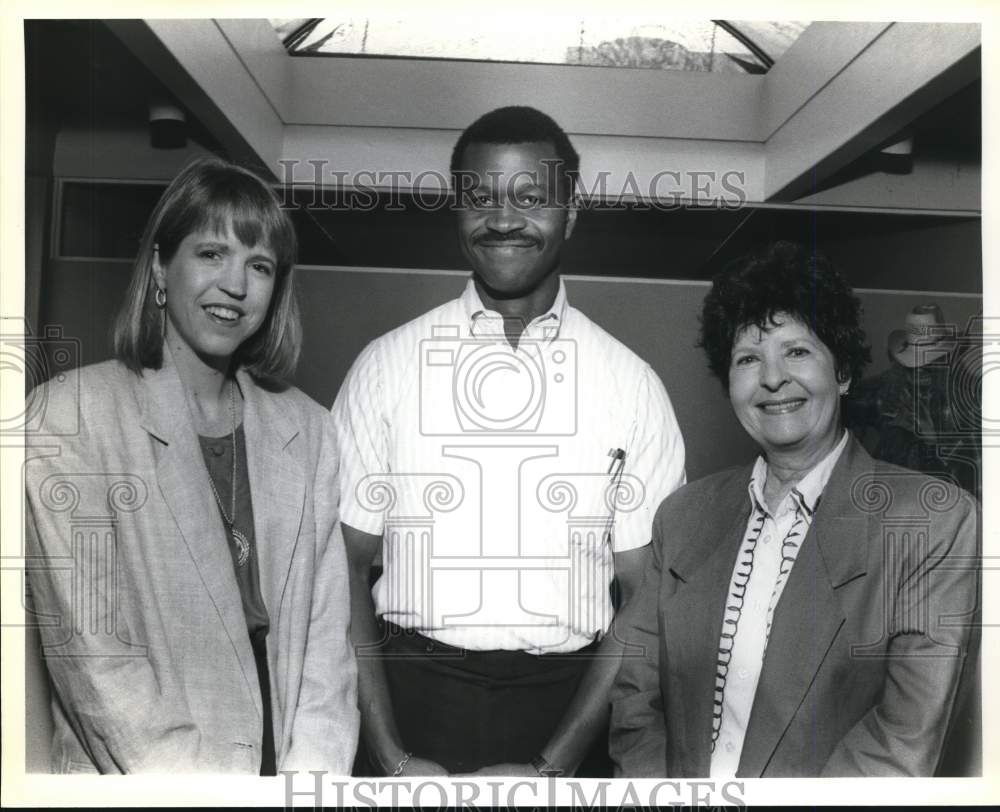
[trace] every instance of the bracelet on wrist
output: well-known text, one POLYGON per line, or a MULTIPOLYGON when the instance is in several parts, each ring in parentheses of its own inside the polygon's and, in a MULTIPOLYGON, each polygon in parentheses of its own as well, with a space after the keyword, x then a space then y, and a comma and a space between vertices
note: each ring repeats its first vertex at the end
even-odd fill
POLYGON ((413 753, 406 751, 403 756, 392 773, 390 777, 397 777, 401 775, 413 753))
POLYGON ((564 771, 560 768, 556 767, 550 763, 540 754, 534 757, 530 763, 540 777, 560 777, 564 776, 564 771))

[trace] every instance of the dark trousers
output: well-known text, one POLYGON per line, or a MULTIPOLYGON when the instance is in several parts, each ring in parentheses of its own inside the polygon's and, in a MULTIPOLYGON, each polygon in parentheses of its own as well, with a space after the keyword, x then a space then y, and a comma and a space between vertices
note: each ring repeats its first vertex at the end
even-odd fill
MULTIPOLYGON (((596 644, 573 654, 532 655, 524 652, 498 651, 469 651, 448 646, 389 624, 382 649, 394 715, 406 750, 439 763, 451 773, 469 772, 484 766, 505 762, 526 763, 539 753, 550 738, 575 693, 583 674, 590 664, 596 644)), ((606 737, 595 744, 599 756, 607 752, 606 737)))

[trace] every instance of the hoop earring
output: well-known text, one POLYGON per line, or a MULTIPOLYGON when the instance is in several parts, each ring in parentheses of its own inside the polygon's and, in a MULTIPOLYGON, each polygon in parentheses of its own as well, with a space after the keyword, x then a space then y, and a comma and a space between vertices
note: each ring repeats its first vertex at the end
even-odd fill
POLYGON ((167 299, 166 290, 161 288, 157 287, 154 296, 154 302, 159 309, 165 308, 167 299))

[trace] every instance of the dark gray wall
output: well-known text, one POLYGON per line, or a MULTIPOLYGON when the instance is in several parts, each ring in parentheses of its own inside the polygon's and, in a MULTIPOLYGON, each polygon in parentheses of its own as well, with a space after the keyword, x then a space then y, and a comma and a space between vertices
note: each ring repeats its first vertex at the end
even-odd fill
MULTIPOLYGON (((708 374, 702 351, 694 346, 698 329, 697 315, 708 286, 704 283, 627 281, 571 277, 567 282, 568 297, 574 305, 648 361, 659 374, 670 394, 687 446, 689 480, 751 458, 754 448, 733 416, 719 383, 708 374)), ((461 292, 465 276, 389 271, 304 270, 300 276, 306 345, 298 376, 300 387, 325 405, 331 404, 353 358, 370 339, 461 292)), ((941 305, 947 318, 964 326, 967 319, 981 310, 981 297, 858 291, 865 310, 865 325, 874 349, 871 373, 884 369, 888 362, 885 349, 888 332, 900 326, 907 311, 917 304, 935 301, 941 305)))
MULTIPOLYGON (((700 282, 633 281, 571 276, 567 281, 570 302, 648 361, 662 378, 670 394, 688 449, 688 477, 693 479, 749 458, 754 449, 733 417, 719 384, 707 373, 702 351, 695 347, 700 304, 709 286, 700 282)), ((305 347, 295 383, 324 406, 331 405, 350 364, 367 341, 462 292, 466 277, 459 273, 357 270, 311 267, 299 269, 298 285, 305 332, 305 347)), ((45 301, 44 324, 62 324, 65 335, 80 338, 82 364, 108 358, 108 330, 130 270, 127 263, 53 261, 45 301)), ((975 295, 858 291, 865 309, 865 323, 873 348, 873 362, 869 375, 886 367, 886 341, 889 331, 902 325, 905 313, 915 305, 934 301, 941 305, 947 318, 963 327, 967 319, 981 310, 981 297, 975 295)))

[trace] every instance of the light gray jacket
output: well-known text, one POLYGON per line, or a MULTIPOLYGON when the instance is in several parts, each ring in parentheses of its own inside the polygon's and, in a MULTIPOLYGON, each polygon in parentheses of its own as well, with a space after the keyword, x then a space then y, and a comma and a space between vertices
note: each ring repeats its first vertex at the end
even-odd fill
MULTIPOLYGON (((176 369, 165 350, 163 367, 137 376, 116 361, 89 366, 35 389, 27 407, 41 425, 29 434, 25 475, 27 495, 26 534, 33 605, 39 616, 44 657, 53 685, 52 769, 57 772, 197 772, 257 774, 261 760, 262 706, 255 665, 226 537, 176 369)), ((296 389, 265 391, 243 370, 236 377, 244 397, 244 424, 262 594, 271 620, 267 641, 275 745, 279 769, 313 769, 348 775, 357 746, 356 667, 348 635, 349 599, 345 553, 337 519, 337 458, 329 413, 296 389)))

